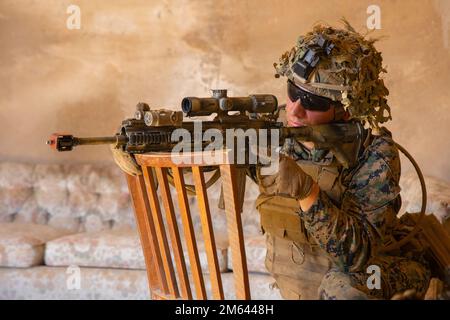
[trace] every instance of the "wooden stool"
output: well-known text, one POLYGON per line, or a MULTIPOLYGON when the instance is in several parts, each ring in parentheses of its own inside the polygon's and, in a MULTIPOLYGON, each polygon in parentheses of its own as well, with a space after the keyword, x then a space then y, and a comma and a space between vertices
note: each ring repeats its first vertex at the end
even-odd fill
MULTIPOLYGON (((145 260, 150 290, 152 299, 193 299, 191 287, 188 274, 192 275, 197 300, 211 298, 220 300, 224 299, 224 295, 221 276, 219 268, 213 229, 202 167, 212 165, 198 160, 199 153, 192 152, 177 156, 167 153, 151 153, 136 155, 136 159, 143 171, 143 175, 135 177, 127 175, 128 186, 131 195, 145 260), (202 231, 208 266, 212 292, 212 297, 207 297, 202 271, 200 265, 195 233, 192 221, 182 169, 187 167, 191 168, 195 185, 195 190, 200 213, 202 231), (187 269, 167 176, 170 167, 174 184, 177 192, 181 218, 191 270, 187 269), (157 181, 165 212, 166 228, 165 226, 158 198, 156 181, 157 181), (179 164, 182 158, 192 160, 191 164, 179 164), (175 269, 172 259, 171 252, 175 261, 175 269), (170 238, 170 244, 167 237, 167 230, 170 238)), ((240 214, 241 210, 237 192, 237 175, 242 174, 241 170, 229 162, 229 151, 221 151, 225 160, 217 164, 220 168, 225 204, 228 236, 231 249, 232 257, 236 299, 251 299, 241 218, 240 214)))

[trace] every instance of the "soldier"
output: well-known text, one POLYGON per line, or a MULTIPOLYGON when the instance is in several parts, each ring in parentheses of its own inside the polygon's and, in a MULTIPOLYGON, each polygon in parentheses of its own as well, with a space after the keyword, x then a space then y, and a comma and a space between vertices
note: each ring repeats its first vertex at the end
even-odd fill
POLYGON ((274 277, 283 297, 289 299, 311 299, 319 297, 323 299, 388 299, 398 293, 414 291, 420 298, 425 294, 430 278, 430 272, 419 251, 411 248, 384 253, 383 248, 410 229, 397 215, 401 205, 399 181, 400 177, 400 163, 399 154, 390 132, 379 124, 392 119, 386 98, 388 92, 380 75, 383 70, 381 54, 374 47, 374 40, 366 40, 344 20, 345 28, 341 29, 318 25, 310 32, 299 38, 296 46, 282 56, 279 63, 275 65, 277 76, 287 76, 287 95, 286 114, 288 126, 316 125, 339 121, 362 121, 366 128, 361 141, 355 141, 363 146, 358 155, 358 164, 351 168, 342 168, 330 151, 315 149, 312 143, 300 143, 294 140, 288 140, 282 149, 279 171, 276 175, 262 177, 260 181, 261 194, 256 203, 260 211, 262 229, 267 233, 267 247, 266 266, 274 277), (374 282, 371 270, 380 270, 380 283, 374 282))

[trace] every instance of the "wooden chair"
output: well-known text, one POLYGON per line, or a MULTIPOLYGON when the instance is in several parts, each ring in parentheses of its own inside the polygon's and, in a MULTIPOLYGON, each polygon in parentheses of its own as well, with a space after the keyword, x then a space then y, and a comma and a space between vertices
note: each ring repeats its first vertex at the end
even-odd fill
MULTIPOLYGON (((189 273, 193 281, 196 299, 206 299, 210 298, 220 300, 224 299, 224 294, 218 261, 213 228, 209 207, 204 174, 201 168, 212 164, 201 162, 194 165, 179 164, 181 158, 175 158, 169 153, 149 153, 135 156, 144 174, 136 177, 130 175, 126 175, 133 204, 145 260, 150 290, 152 299, 193 299, 193 295, 189 273), (207 297, 203 275, 199 260, 196 237, 191 216, 184 178, 183 171, 187 166, 191 168, 195 187, 210 278, 212 297, 207 297), (170 167, 176 189, 182 224, 191 270, 188 270, 185 260, 167 175, 170 167), (163 217, 156 189, 159 189, 165 214, 165 222, 163 217), (167 234, 170 238, 170 244, 167 234)), ((250 299, 250 291, 241 218, 240 214, 241 210, 237 192, 237 177, 243 171, 230 163, 228 151, 223 151, 223 162, 219 163, 224 195, 228 234, 232 257, 236 299, 250 299)), ((197 154, 193 152, 188 154, 184 153, 184 161, 188 158, 193 160, 197 154)))

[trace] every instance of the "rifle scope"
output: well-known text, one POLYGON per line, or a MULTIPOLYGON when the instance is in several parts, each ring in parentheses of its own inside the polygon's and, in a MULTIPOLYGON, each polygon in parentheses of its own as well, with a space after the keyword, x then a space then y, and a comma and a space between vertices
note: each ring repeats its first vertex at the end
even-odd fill
POLYGON ((254 113, 271 113, 275 112, 278 106, 277 98, 273 95, 251 95, 247 97, 227 97, 227 90, 212 90, 213 92, 212 97, 205 98, 191 97, 186 97, 182 99, 181 107, 186 116, 207 116, 215 113, 219 114, 222 113, 226 113, 229 111, 236 111, 254 113))

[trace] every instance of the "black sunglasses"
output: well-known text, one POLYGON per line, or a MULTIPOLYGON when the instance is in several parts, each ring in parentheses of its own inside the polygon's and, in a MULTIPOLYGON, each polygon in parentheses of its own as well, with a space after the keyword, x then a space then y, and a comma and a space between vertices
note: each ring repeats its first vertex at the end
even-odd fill
POLYGON ((322 111, 324 112, 329 110, 334 103, 331 99, 324 97, 319 96, 304 90, 296 85, 290 80, 288 80, 287 89, 288 96, 290 100, 294 102, 300 99, 303 108, 312 111, 322 111))

